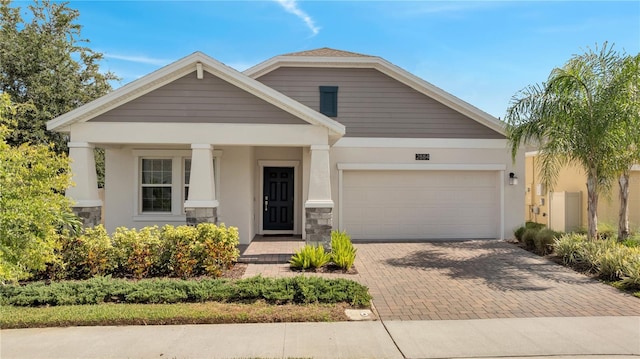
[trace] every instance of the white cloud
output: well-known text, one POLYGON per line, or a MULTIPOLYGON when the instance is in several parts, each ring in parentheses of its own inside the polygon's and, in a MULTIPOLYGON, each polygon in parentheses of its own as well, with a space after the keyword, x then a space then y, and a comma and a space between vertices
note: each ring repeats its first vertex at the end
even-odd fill
POLYGON ((104 56, 105 58, 125 61, 143 64, 150 65, 159 66, 163 66, 171 62, 173 60, 154 58, 144 56, 126 55, 105 53, 104 56))
POLYGON ((298 5, 297 0, 274 0, 278 3, 288 12, 295 15, 303 21, 312 32, 314 36, 318 34, 321 29, 317 26, 316 26, 314 21, 307 13, 300 9, 298 5))

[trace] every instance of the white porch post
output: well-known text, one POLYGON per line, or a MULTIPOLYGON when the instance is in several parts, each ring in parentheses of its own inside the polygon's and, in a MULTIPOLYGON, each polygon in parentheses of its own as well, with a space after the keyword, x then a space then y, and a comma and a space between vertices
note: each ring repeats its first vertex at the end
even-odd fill
POLYGON ((305 213, 306 217, 305 221, 306 241, 311 244, 318 245, 323 245, 326 249, 330 249, 331 240, 330 235, 332 228, 332 210, 334 206, 331 196, 330 167, 329 155, 330 145, 312 145, 310 148, 310 172, 309 181, 308 198, 305 204, 305 213))
POLYGON ((196 225, 203 222, 213 223, 217 223, 217 208, 219 204, 216 198, 215 181, 213 163, 213 146, 209 144, 191 144, 192 152, 189 191, 188 198, 184 204, 188 225, 196 225))
POLYGON ((73 200, 73 211, 82 221, 84 227, 92 227, 98 225, 101 221, 101 212, 103 204, 98 194, 97 178, 93 145, 85 142, 68 142, 70 162, 70 166, 75 186, 68 188, 65 195, 73 200))

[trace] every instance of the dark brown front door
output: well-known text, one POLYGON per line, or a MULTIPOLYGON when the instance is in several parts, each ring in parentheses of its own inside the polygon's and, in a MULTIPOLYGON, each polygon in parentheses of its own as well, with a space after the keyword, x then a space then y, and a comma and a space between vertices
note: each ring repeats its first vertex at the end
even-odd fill
POLYGON ((293 230, 294 202, 294 172, 292 167, 264 167, 263 214, 263 230, 293 230))

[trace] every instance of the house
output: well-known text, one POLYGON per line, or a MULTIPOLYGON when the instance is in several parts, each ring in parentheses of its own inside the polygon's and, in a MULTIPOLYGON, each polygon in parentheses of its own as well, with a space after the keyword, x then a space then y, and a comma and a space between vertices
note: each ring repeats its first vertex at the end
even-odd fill
MULTIPOLYGON (((564 232, 588 228, 586 177, 584 170, 578 165, 572 164, 565 166, 559 171, 555 185, 551 188, 547 188, 543 185, 539 172, 538 151, 530 151, 525 153, 525 183, 526 187, 525 204, 525 221, 537 222, 545 225, 554 230, 564 232)), ((605 226, 617 229, 619 214, 619 187, 616 180, 609 192, 600 194, 597 211, 599 227, 605 226)), ((640 227, 640 165, 632 166, 629 179, 629 221, 631 229, 636 229, 640 227)))
POLYGON ((140 227, 151 225, 217 222, 238 227, 242 243, 249 243, 255 235, 284 234, 300 235, 312 244, 326 241, 332 228, 348 231, 354 239, 387 240, 474 238, 502 238, 511 236, 514 228, 522 224, 524 202, 522 185, 509 185, 509 176, 524 175, 524 154, 513 165, 501 121, 381 58, 324 48, 276 56, 241 73, 198 51, 49 122, 48 129, 68 133, 75 185, 66 192, 75 202, 74 210, 90 225, 98 223, 102 202, 97 195, 93 147, 105 148, 105 225, 110 232, 119 226, 140 227))

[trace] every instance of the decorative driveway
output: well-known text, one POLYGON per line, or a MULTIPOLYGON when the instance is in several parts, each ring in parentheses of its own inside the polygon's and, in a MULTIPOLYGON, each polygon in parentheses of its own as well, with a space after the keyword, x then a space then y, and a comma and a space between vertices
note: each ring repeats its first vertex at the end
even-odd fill
POLYGON ((458 242, 382 243, 357 243, 358 255, 356 264, 361 282, 369 286, 377 311, 383 320, 441 320, 497 318, 558 317, 593 316, 640 316, 640 299, 621 292, 616 289, 528 252, 512 244, 500 241, 476 241, 458 242))
MULTIPOLYGON (((369 286, 377 312, 383 320, 447 320, 503 318, 600 316, 640 316, 640 299, 621 292, 616 289, 528 252, 512 244, 500 241, 477 240, 456 242, 354 243, 358 249, 356 263, 357 275, 334 274, 322 273, 322 277, 341 277, 355 280, 369 286)), ((249 263, 244 277, 260 274, 264 276, 293 276, 301 273, 289 271, 287 262, 294 250, 304 245, 302 241, 283 241, 263 239, 254 242, 243 252, 244 261, 249 263)))

